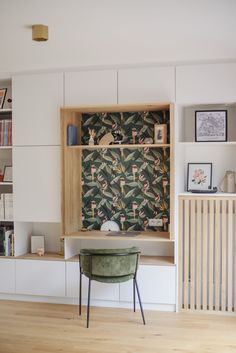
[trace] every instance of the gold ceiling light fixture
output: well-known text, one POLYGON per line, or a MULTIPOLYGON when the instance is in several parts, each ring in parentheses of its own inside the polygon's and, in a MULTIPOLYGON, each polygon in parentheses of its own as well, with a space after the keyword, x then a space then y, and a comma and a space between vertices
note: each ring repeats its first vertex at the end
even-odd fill
POLYGON ((32 40, 39 41, 47 41, 48 39, 48 26, 40 24, 34 24, 36 25, 32 25, 32 40))

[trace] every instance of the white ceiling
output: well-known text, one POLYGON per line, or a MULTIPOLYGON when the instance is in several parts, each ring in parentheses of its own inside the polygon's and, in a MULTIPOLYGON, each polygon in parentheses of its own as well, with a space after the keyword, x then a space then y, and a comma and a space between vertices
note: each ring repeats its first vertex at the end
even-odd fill
POLYGON ((94 66, 110 66, 152 64, 179 62, 236 60, 236 0, 0 0, 0 26, 1 34, 0 65, 0 74, 6 72, 17 72, 34 70, 94 66), (31 38, 31 25, 38 23, 47 24, 49 28, 49 40, 45 42, 34 42, 31 38))

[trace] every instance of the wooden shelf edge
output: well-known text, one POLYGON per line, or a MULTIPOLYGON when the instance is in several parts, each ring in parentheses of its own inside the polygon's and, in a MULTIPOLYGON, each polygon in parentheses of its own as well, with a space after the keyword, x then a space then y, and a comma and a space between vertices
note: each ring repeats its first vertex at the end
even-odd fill
POLYGON ((119 112, 140 111, 165 110, 169 110, 172 103, 168 102, 163 102, 165 103, 159 103, 129 104, 104 105, 93 105, 83 106, 65 107, 61 107, 61 112, 66 113, 71 113, 69 112, 78 113, 92 113, 119 112))
MULTIPOLYGON (((141 265, 160 266, 175 266, 174 259, 174 257, 172 256, 155 256, 141 255, 141 257, 139 263, 141 265)), ((68 262, 79 262, 79 256, 77 255, 74 256, 66 260, 68 262)))
POLYGON ((64 255, 60 255, 59 253, 46 253, 42 256, 40 256, 37 254, 26 253, 26 254, 14 257, 15 259, 32 260, 49 261, 65 261, 64 255))
POLYGON ((170 144, 115 144, 111 145, 81 145, 65 146, 69 149, 77 149, 81 150, 86 149, 92 149, 115 148, 127 148, 125 149, 134 148, 170 148, 170 144))
POLYGON ((170 239, 170 236, 168 232, 141 232, 141 234, 136 236, 109 236, 105 235, 109 232, 97 231, 79 231, 74 233, 63 235, 60 237, 63 239, 82 239, 87 240, 91 239, 96 240, 94 239, 105 240, 114 240, 121 241, 125 240, 134 241, 155 241, 174 242, 174 239, 170 239))

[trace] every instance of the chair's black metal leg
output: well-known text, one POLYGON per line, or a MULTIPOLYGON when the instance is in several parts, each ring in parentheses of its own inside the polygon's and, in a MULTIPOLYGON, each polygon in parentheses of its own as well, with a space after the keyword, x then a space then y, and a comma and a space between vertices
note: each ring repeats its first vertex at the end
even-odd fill
POLYGON ((141 299, 139 291, 138 286, 136 279, 137 278, 134 278, 134 282, 136 286, 137 293, 139 301, 141 313, 143 321, 144 326, 146 324, 144 316, 144 314, 142 306, 141 299))
POLYGON ((136 305, 135 290, 135 279, 133 279, 133 303, 134 313, 136 310, 136 305))
POLYGON ((79 315, 81 315, 81 307, 82 293, 82 274, 80 270, 80 276, 79 291, 79 315))
POLYGON ((91 283, 91 279, 89 279, 88 290, 88 295, 87 310, 87 329, 89 326, 89 322, 90 306, 90 299, 91 283))

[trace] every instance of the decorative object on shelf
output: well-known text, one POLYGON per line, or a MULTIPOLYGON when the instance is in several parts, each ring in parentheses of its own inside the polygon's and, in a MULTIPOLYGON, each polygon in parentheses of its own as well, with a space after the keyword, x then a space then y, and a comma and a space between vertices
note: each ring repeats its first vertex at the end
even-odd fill
POLYGON ((118 224, 114 221, 105 221, 102 225, 100 230, 103 231, 120 231, 120 228, 118 224))
POLYGON ((90 136, 89 141, 89 145, 94 145, 94 138, 96 134, 94 129, 92 129, 88 128, 89 136, 90 136))
POLYGON ((68 125, 67 128, 67 145, 71 146, 72 145, 77 145, 77 127, 74 125, 68 125))
POLYGON ((150 136, 150 138, 145 138, 144 140, 144 144, 153 144, 153 140, 150 136))
POLYGON ((1 88, 0 91, 0 109, 3 109, 5 99, 7 90, 7 88, 1 88))
POLYGON ((195 111, 195 142, 222 142, 227 141, 227 110, 210 110, 206 111, 195 111))
POLYGON ((219 188, 218 186, 219 191, 229 193, 235 193, 236 191, 236 173, 232 171, 226 171, 225 175, 221 182, 220 181, 219 188))
POLYGON ((11 109, 12 109, 12 99, 10 98, 7 99, 8 104, 8 108, 11 109))
POLYGON ((116 131, 112 131, 112 134, 114 138, 114 142, 112 143, 117 144, 121 144, 123 141, 123 135, 122 135, 120 130, 114 130, 116 131))
POLYGON ((40 235, 36 236, 37 235, 32 235, 31 238, 31 251, 32 255, 34 253, 38 253, 38 249, 41 249, 41 252, 42 250, 44 254, 45 248, 45 239, 44 235, 40 235))
POLYGON ((114 143, 115 139, 114 141, 114 138, 113 134, 109 132, 110 133, 105 134, 101 139, 100 138, 99 145, 109 145, 113 143, 114 143))
POLYGON ((157 144, 166 144, 167 142, 167 124, 155 124, 154 129, 154 142, 157 144))
POLYGON ((13 181, 12 174, 12 166, 6 166, 5 165, 4 170, 3 182, 11 182, 13 181))
POLYGON ((48 26, 40 24, 34 24, 36 25, 32 25, 32 40, 37 41, 47 41, 48 39, 48 26))
POLYGON ((37 252, 38 256, 41 256, 39 257, 44 256, 45 253, 44 248, 37 248, 37 252))
POLYGON ((196 190, 208 190, 212 188, 212 163, 188 163, 187 174, 187 191, 196 190))

